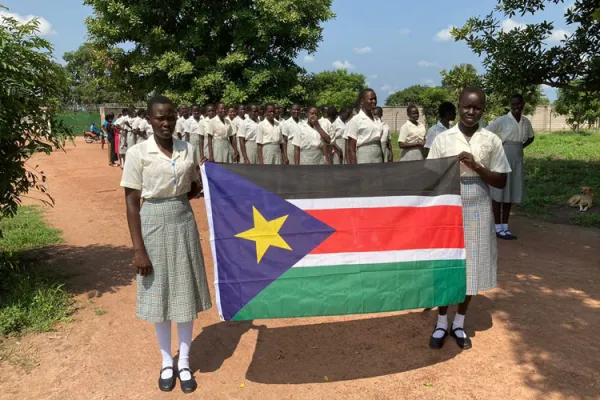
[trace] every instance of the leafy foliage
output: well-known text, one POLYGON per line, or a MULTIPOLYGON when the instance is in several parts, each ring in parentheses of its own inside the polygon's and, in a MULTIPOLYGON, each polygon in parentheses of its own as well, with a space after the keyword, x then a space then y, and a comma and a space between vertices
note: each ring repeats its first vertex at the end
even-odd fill
POLYGON ((558 90, 558 97, 554 104, 554 111, 567 117, 567 122, 572 126, 574 130, 579 131, 580 127, 585 123, 593 125, 600 119, 600 95, 596 92, 581 92, 575 84, 573 87, 562 88, 558 90))
POLYGON ((43 194, 43 201, 53 203, 52 199, 46 192, 44 171, 38 171, 36 166, 30 165, 28 161, 32 155, 38 152, 50 153, 53 148, 62 148, 66 140, 71 134, 70 129, 52 118, 59 104, 59 99, 64 98, 67 88, 67 78, 62 67, 52 60, 52 49, 49 42, 37 36, 38 21, 34 19, 30 22, 21 24, 12 18, 0 17, 0 83, 0 145, 0 218, 14 215, 21 201, 20 197, 34 188, 43 194))
POLYGON ((167 8, 163 0, 84 0, 84 4, 93 7, 93 16, 86 21, 93 44, 101 51, 113 78, 123 92, 132 94, 131 101, 137 101, 152 93, 163 93, 178 101, 203 103, 220 100, 230 104, 252 101, 274 101, 285 104, 302 99, 306 93, 299 81, 305 71, 294 62, 300 51, 315 52, 322 37, 321 24, 335 16, 331 11, 331 0, 260 0, 214 1, 181 0, 170 2, 167 8), (126 51, 118 46, 126 42, 133 47, 126 51))
POLYGON ((332 71, 325 71, 307 76, 305 87, 307 91, 306 102, 319 107, 324 106, 334 106, 339 109, 343 107, 353 107, 357 99, 358 92, 366 86, 364 75, 355 73, 349 73, 345 70, 336 70, 332 71))
POLYGON ((548 4, 555 5, 561 3, 561 8, 564 0, 498 0, 497 7, 488 16, 469 18, 463 27, 454 29, 452 33, 456 40, 464 40, 473 51, 480 56, 484 56, 487 86, 497 88, 509 83, 516 90, 530 86, 543 84, 558 88, 569 88, 573 81, 578 81, 577 88, 582 91, 600 91, 600 22, 598 16, 600 0, 575 0, 571 7, 566 8, 564 15, 565 23, 573 32, 565 36, 558 45, 550 45, 548 40, 554 29, 553 22, 545 21, 516 28, 509 31, 502 31, 498 18, 499 14, 510 18, 516 15, 534 14, 544 9, 548 4))
POLYGON ((419 104, 421 100, 421 95, 430 87, 421 85, 414 85, 397 92, 390 95, 387 99, 385 105, 388 106, 404 106, 410 104, 419 104))

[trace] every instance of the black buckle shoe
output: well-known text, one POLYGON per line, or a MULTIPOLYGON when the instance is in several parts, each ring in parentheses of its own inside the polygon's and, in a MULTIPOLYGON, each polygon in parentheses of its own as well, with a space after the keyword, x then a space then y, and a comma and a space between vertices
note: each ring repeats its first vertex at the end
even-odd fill
POLYGON ((189 368, 183 368, 179 370, 179 371, 181 390, 185 393, 190 393, 194 392, 197 388, 197 383, 194 377, 189 368), (182 380, 181 377, 181 373, 182 371, 186 371, 190 373, 191 377, 191 379, 187 380, 182 380))
POLYGON ((451 336, 455 338, 458 346, 463 350, 467 350, 472 348, 472 344, 471 340, 466 334, 462 328, 453 328, 451 332, 451 336), (456 335, 456 331, 462 331, 465 335, 467 337, 459 337, 456 335))
POLYGON ((441 349, 444 345, 445 339, 448 335, 448 331, 445 329, 436 327, 432 333, 429 343, 429 347, 433 349, 441 349), (436 331, 440 331, 444 332, 444 334, 441 338, 437 338, 432 335, 436 332, 436 331))
POLYGON ((161 369, 159 377, 158 385, 160 390, 165 392, 169 392, 173 390, 176 384, 176 378, 174 372, 174 370, 172 366, 168 366, 161 369), (162 376, 162 372, 169 369, 172 370, 173 374, 171 378, 163 379, 162 376))

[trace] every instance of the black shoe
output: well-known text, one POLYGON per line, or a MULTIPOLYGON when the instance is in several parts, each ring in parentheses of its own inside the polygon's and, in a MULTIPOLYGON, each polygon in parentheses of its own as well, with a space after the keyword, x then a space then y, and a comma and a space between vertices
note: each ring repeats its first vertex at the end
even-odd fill
POLYGON ((448 331, 445 329, 436 327, 433 332, 431 337, 430 338, 429 344, 430 348, 435 349, 441 349, 444 345, 445 339, 448 335, 448 331), (444 334, 441 338, 437 338, 433 336, 434 333, 439 330, 444 332, 444 334))
POLYGON ((505 231, 505 235, 508 241, 509 240, 514 240, 518 239, 517 236, 513 235, 511 232, 507 231, 505 231))
POLYGON ((160 370, 159 380, 158 383, 160 391, 169 392, 173 390, 176 384, 176 378, 175 376, 173 367, 169 366, 168 366, 160 370), (169 369, 173 370, 173 374, 171 378, 165 379, 162 378, 162 372, 169 369))
POLYGON ((460 331, 464 332, 463 328, 453 328, 451 332, 451 336, 455 338, 458 345, 461 349, 466 350, 472 348, 472 343, 470 338, 465 334, 466 337, 458 337, 455 332, 460 331))
POLYGON ((197 388, 197 383, 193 375, 189 369, 190 368, 183 368, 179 370, 180 380, 181 390, 185 393, 190 393, 194 392, 197 388), (191 377, 191 379, 187 380, 182 380, 181 377, 181 373, 182 371, 186 371, 190 373, 191 377))
POLYGON ((505 240, 512 240, 512 236, 507 235, 504 230, 500 232, 496 232, 496 237, 505 240))

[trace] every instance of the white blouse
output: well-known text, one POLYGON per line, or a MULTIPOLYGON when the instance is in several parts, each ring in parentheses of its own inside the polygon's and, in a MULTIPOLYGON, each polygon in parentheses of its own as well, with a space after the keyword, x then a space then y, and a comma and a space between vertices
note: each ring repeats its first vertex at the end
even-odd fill
POLYGON ((257 129, 256 128, 257 142, 259 144, 272 144, 270 143, 278 144, 282 143, 282 135, 280 125, 278 121, 274 120, 273 126, 267 119, 265 119, 259 123, 257 129))
POLYGON ((199 176, 194 159, 194 153, 192 145, 184 141, 173 139, 173 153, 171 158, 167 157, 159 148, 155 140, 153 138, 129 148, 120 186, 141 191, 141 197, 145 199, 154 198, 167 198, 176 197, 187 194, 191 189, 192 183, 199 181, 199 176))
POLYGON ((426 141, 424 147, 427 148, 431 148, 433 142, 438 135, 443 132, 449 129, 444 126, 439 120, 436 125, 432 126, 427 132, 426 137, 426 141))
POLYGON ((324 143, 318 131, 306 123, 301 125, 300 128, 293 138, 292 143, 293 145, 298 147, 302 150, 319 149, 324 143))
POLYGON ((335 140, 342 139, 344 138, 344 134, 346 127, 346 123, 341 120, 342 119, 338 117, 335 121, 334 123, 335 133, 335 140))
POLYGON ((357 147, 364 145, 371 144, 376 142, 379 143, 381 138, 381 125, 378 118, 372 120, 365 114, 363 110, 359 110, 361 111, 347 123, 344 135, 344 139, 351 138, 357 141, 357 147))
POLYGON ((192 135, 199 135, 204 136, 204 124, 203 124, 201 119, 197 121, 192 117, 191 117, 185 122, 187 122, 184 128, 185 133, 192 135))
POLYGON ((382 128, 381 141, 383 143, 387 143, 389 140, 389 131, 390 129, 388 124, 382 121, 381 122, 381 130, 382 128))
POLYGON ((291 116, 290 118, 284 121, 281 126, 282 134, 282 135, 287 137, 290 142, 294 137, 296 133, 300 130, 303 123, 303 121, 299 119, 297 123, 291 116))
POLYGON ((411 144, 420 141, 424 140, 426 135, 426 130, 425 125, 417 121, 417 125, 416 125, 409 121, 408 121, 401 127, 399 135, 398 142, 410 143, 411 144))
POLYGON ((225 140, 232 136, 233 136, 233 132, 230 121, 224 117, 223 121, 217 116, 213 118, 208 122, 208 135, 212 137, 217 140, 225 140))
POLYGON ((530 121, 522 115, 518 123, 510 111, 509 113, 500 117, 488 125, 486 129, 497 134, 499 134, 503 143, 512 141, 524 143, 530 138, 534 137, 534 132, 530 121))
MULTIPOLYGON (((492 172, 505 173, 511 172, 511 168, 505 155, 501 140, 494 133, 482 128, 478 129, 468 142, 464 135, 460 130, 457 124, 449 130, 442 133, 435 139, 428 155, 428 159, 432 159, 455 156, 464 151, 472 154, 476 162, 492 172)), ((461 163, 460 166, 461 177, 469 177, 480 176, 474 171, 461 163)))
POLYGON ((240 138, 245 138, 246 141, 256 141, 256 130, 259 124, 250 118, 247 118, 241 122, 238 131, 237 136, 240 138))

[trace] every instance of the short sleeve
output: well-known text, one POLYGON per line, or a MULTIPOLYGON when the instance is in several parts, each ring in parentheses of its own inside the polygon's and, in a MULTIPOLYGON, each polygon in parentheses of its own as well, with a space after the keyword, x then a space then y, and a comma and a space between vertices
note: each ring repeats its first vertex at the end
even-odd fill
POLYGON ((497 136, 493 136, 492 151, 492 156, 490 162, 489 170, 493 172, 502 173, 508 173, 512 171, 509 163, 506 157, 503 146, 501 140, 497 136))
POLYGON ((426 134, 426 141, 424 147, 427 148, 431 148, 433 142, 437 135, 436 134, 436 127, 434 126, 429 129, 426 134))
POLYGON ((281 126, 279 125, 276 127, 279 139, 279 143, 281 144, 285 142, 284 141, 282 133, 281 126))
POLYGON ((502 125, 502 117, 500 117, 490 123, 485 129, 494 133, 498 135, 499 134, 501 133, 502 125))
POLYGON ((214 130, 212 120, 210 120, 207 125, 208 125, 208 129, 206 133, 209 136, 213 136, 214 130))
POLYGON ((238 128, 236 133, 237 137, 246 137, 246 124, 243 120, 239 122, 238 128))
POLYGON ((531 122, 527 119, 525 119, 525 123, 527 127, 527 138, 530 139, 534 137, 534 131, 531 122))
POLYGON ((439 135, 437 135, 437 136, 432 142, 430 150, 428 154, 427 159, 433 159, 442 158, 443 156, 441 152, 441 149, 443 146, 441 142, 443 138, 439 135))
POLYGON ((227 136, 229 137, 234 136, 235 132, 234 131, 235 124, 230 123, 226 125, 227 129, 227 136))
POLYGON ((409 129, 408 131, 408 126, 405 124, 401 127, 399 135, 398 142, 406 142, 408 137, 409 129))
POLYGON ((283 136, 288 137, 289 135, 289 130, 287 121, 285 121, 280 125, 281 127, 281 132, 283 136))
POLYGON ((302 147, 302 143, 301 139, 302 133, 300 130, 296 135, 293 136, 292 143, 293 145, 301 148, 302 147))
MULTIPOLYGON (((140 157, 137 151, 129 151, 127 154, 127 161, 124 166, 122 177, 120 184, 121 188, 122 187, 128 188, 136 190, 142 190, 142 165, 140 157)), ((133 147, 132 150, 136 150, 133 147)))
POLYGON ((256 129, 256 140, 257 144, 263 144, 263 133, 262 124, 258 124, 257 128, 256 129))
POLYGON ((327 133, 331 140, 332 142, 334 139, 336 134, 335 129, 335 127, 333 123, 330 123, 328 127, 328 129, 327 133))
POLYGON ((346 128, 344 135, 344 138, 351 138, 355 140, 359 139, 358 138, 358 125, 354 117, 347 125, 346 128))

